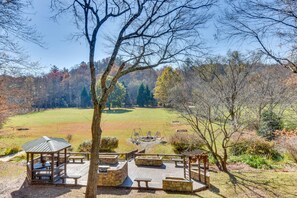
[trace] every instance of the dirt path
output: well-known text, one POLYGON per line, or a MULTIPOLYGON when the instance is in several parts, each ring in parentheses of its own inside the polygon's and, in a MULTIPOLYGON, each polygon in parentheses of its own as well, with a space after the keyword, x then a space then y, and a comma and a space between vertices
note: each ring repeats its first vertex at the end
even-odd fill
POLYGON ((8 162, 9 161, 13 158, 17 156, 19 156, 23 154, 25 154, 25 152, 24 151, 20 151, 20 152, 12 154, 2 157, 0 157, 0 161, 4 162, 8 162))

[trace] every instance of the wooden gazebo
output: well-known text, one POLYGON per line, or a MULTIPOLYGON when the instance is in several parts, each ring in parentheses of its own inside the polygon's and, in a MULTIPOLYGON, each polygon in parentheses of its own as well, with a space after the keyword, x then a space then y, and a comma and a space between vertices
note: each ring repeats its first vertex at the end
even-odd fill
POLYGON ((29 182, 33 184, 36 183, 51 183, 53 184, 61 178, 59 177, 67 175, 67 149, 71 146, 68 142, 61 138, 50 138, 46 136, 42 136, 44 137, 29 142, 21 146, 26 153, 27 157, 27 178, 29 182))
POLYGON ((206 151, 197 149, 198 150, 189 151, 182 153, 184 166, 184 178, 189 180, 190 181, 193 179, 197 180, 206 184, 209 185, 209 174, 208 169, 209 171, 209 165, 208 154, 206 151), (197 165, 197 170, 196 168, 197 165))

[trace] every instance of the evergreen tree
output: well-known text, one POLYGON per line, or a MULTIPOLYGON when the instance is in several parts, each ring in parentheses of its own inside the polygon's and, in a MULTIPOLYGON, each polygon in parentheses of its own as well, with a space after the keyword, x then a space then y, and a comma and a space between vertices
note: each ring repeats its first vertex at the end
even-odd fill
POLYGON ((86 108, 90 106, 90 97, 85 87, 84 87, 81 93, 81 99, 80 103, 81 101, 80 106, 82 108, 86 108))
MULTIPOLYGON (((109 96, 106 105, 109 109, 109 110, 113 107, 122 107, 122 103, 124 103, 126 94, 126 89, 122 82, 117 82, 112 93, 109 96)), ((96 90, 99 97, 101 94, 101 85, 100 81, 98 81, 96 86, 96 90)), ((107 81, 107 85, 109 86, 111 82, 112 77, 108 77, 107 81)))
POLYGON ((139 88, 137 98, 137 105, 141 107, 144 107, 145 103, 145 87, 143 83, 142 83, 139 88))
POLYGON ((151 102, 150 103, 151 99, 151 92, 148 87, 147 85, 146 85, 144 93, 144 104, 147 106, 149 106, 151 102))
POLYGON ((126 109, 127 108, 132 107, 132 103, 129 93, 128 89, 125 83, 124 82, 122 83, 126 90, 126 93, 124 101, 126 109))
POLYGON ((272 110, 267 110, 262 113, 262 114, 259 131, 257 131, 258 135, 259 135, 269 140, 275 139, 274 138, 274 132, 277 130, 282 130, 283 128, 283 122, 281 118, 282 117, 277 116, 272 110))

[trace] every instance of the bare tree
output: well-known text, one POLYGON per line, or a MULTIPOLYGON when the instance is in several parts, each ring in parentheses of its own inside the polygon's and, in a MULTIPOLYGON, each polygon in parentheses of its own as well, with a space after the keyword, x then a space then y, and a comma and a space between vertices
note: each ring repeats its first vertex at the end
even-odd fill
MULTIPOLYGON (((12 85, 13 80, 8 76, 2 74, 19 74, 30 68, 33 69, 38 64, 29 62, 28 56, 23 52, 24 50, 20 47, 19 42, 20 40, 30 42, 41 45, 40 37, 32 26, 29 25, 28 21, 30 21, 26 16, 25 9, 30 6, 30 2, 26 0, 2 0, 0 3, 0 94, 0 126, 10 114, 16 110, 16 109, 21 110, 23 105, 20 103, 15 103, 11 104, 11 99, 17 100, 17 99, 21 100, 25 96, 21 94, 20 90, 16 91, 16 90, 12 85)), ((16 82, 20 79, 15 79, 16 82)))
POLYGON ((255 128, 258 130, 263 110, 269 109, 281 115, 293 104, 295 104, 296 94, 296 86, 287 82, 291 75, 285 68, 281 68, 277 66, 258 65, 257 68, 249 78, 249 85, 250 99, 248 104, 249 108, 249 112, 255 116, 257 122, 253 123, 255 128))
POLYGON ((247 87, 248 77, 254 64, 257 59, 247 58, 235 52, 229 54, 227 59, 218 58, 218 62, 211 61, 211 64, 204 64, 200 66, 193 66, 189 72, 193 75, 183 75, 187 77, 182 80, 180 85, 175 88, 173 100, 175 109, 181 112, 182 116, 192 128, 197 135, 203 140, 207 148, 212 155, 219 170, 228 172, 227 166, 228 152, 228 148, 232 146, 231 142, 232 138, 236 140, 240 137, 245 125, 244 114, 249 95, 247 91, 247 87))
POLYGON ((221 26, 225 31, 228 38, 237 38, 238 40, 251 41, 257 42, 261 46, 261 51, 277 62, 279 64, 291 70, 292 72, 297 73, 296 54, 297 50, 296 46, 297 42, 297 25, 296 21, 297 17, 297 2, 294 0, 242 0, 244 1, 227 0, 227 6, 225 14, 225 20, 220 20, 221 26))
POLYGON ((29 0, 4 0, 0 2, 0 74, 6 73, 12 73, 12 74, 24 72, 29 68, 36 67, 38 64, 30 62, 27 55, 19 44, 20 40, 34 43, 42 47, 41 38, 33 26, 28 23, 29 19, 26 14, 26 9, 31 5, 29 0))
POLYGON ((66 11, 71 11, 74 15, 76 25, 83 34, 89 46, 89 64, 91 76, 91 88, 92 100, 94 108, 91 132, 92 130, 92 141, 91 156, 87 187, 86 192, 86 197, 96 197, 97 187, 97 177, 99 147, 102 131, 101 124, 102 112, 106 105, 107 100, 119 78, 131 72, 152 68, 156 66, 178 60, 179 56, 189 51, 199 48, 200 42, 198 31, 201 26, 206 23, 210 16, 209 11, 215 0, 184 0, 180 1, 166 0, 120 0, 106 1, 80 0, 64 1, 52 0, 52 6, 57 12, 57 16, 66 11), (101 84, 101 96, 96 96, 96 79, 94 63, 95 52, 98 34, 103 25, 108 23, 110 25, 116 25, 118 30, 114 37, 109 40, 112 41, 110 58, 107 65, 100 78, 101 84), (121 56, 123 60, 112 77, 109 85, 107 85, 107 79, 115 65, 115 60, 121 56))

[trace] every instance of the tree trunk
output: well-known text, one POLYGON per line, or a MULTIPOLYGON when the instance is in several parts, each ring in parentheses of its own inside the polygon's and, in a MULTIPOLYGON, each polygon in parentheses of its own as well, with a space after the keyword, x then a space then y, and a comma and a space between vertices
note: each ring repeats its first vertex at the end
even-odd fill
POLYGON ((99 145, 101 138, 102 130, 100 126, 102 113, 101 109, 100 109, 98 104, 94 104, 94 109, 91 130, 92 128, 92 141, 91 154, 89 170, 87 185, 86 193, 85 197, 88 198, 92 198, 96 197, 97 191, 97 182, 98 174, 97 174, 99 162, 99 145))

